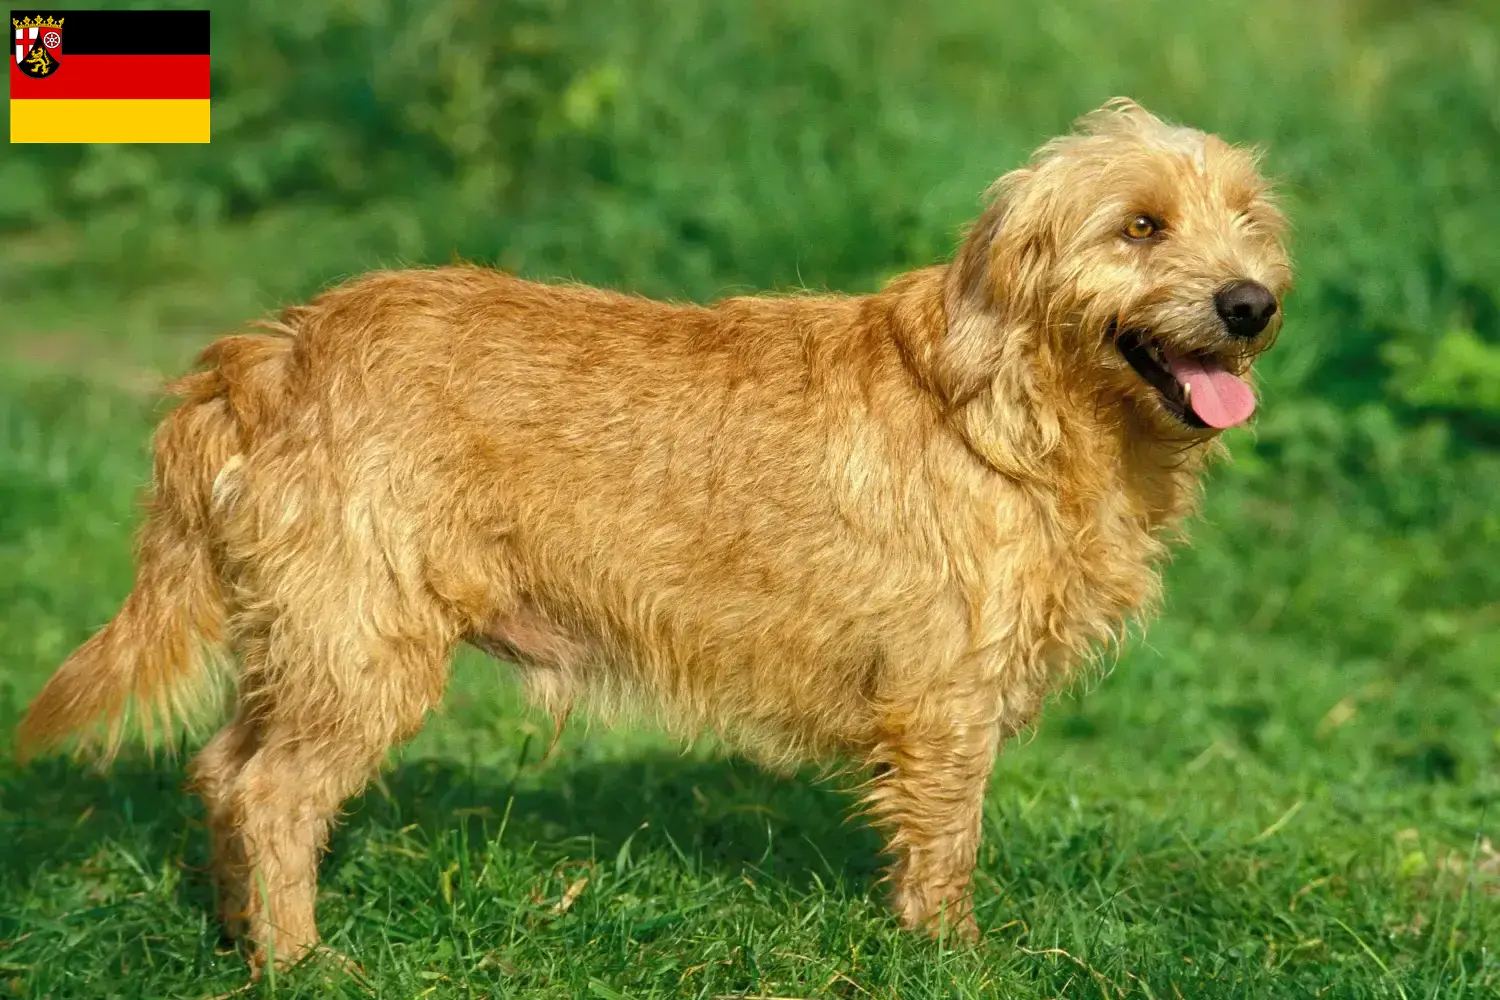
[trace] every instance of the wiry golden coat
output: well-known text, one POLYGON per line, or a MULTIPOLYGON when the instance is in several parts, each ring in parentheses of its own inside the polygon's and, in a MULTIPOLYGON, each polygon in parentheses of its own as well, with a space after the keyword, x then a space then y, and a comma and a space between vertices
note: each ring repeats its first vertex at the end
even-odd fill
POLYGON ((1190 509, 1216 435, 1174 416, 1116 349, 1115 332, 1140 329, 1175 351, 1211 351, 1240 374, 1273 334, 1231 343, 1213 310, 1214 291, 1233 278, 1255 279, 1281 297, 1290 279, 1277 215, 1247 153, 1115 101, 1004 179, 952 264, 911 272, 874 296, 737 297, 709 307, 671 305, 584 287, 535 284, 476 267, 377 273, 328 292, 261 331, 217 341, 176 388, 184 402, 162 422, 136 586, 118 616, 67 661, 31 707, 21 734, 29 746, 51 745, 104 719, 94 747, 113 753, 129 706, 157 732, 187 711, 218 648, 238 652, 236 715, 194 761, 195 784, 208 804, 225 921, 247 926, 256 962, 295 959, 315 944, 316 859, 336 810, 441 699, 453 647, 465 640, 518 663, 527 689, 560 722, 584 695, 654 704, 687 733, 707 726, 773 764, 836 756, 873 767, 868 809, 890 833, 896 910, 906 925, 973 927, 967 899, 986 781, 1001 742, 1031 721, 1047 692, 1156 599, 1164 536, 1190 509), (1120 238, 1121 226, 1139 212, 1163 221, 1165 236, 1147 245, 1120 238))

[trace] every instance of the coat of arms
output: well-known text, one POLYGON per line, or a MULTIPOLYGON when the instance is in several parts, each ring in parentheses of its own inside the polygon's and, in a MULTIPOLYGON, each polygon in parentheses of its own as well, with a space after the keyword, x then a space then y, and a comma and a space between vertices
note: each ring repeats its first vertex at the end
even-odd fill
POLYGON ((21 71, 28 76, 35 78, 43 78, 53 75, 60 67, 63 23, 64 19, 48 15, 12 18, 15 41, 15 59, 21 71))

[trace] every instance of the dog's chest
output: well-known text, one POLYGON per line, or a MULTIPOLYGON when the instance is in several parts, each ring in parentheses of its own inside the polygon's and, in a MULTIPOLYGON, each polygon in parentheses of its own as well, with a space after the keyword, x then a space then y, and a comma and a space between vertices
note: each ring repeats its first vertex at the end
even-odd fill
POLYGON ((969 601, 978 618, 975 646, 992 650, 995 669, 1007 672, 1021 671, 1044 683, 1096 654, 1101 645, 1118 638, 1129 620, 1149 610, 1160 590, 1157 565, 1165 549, 1128 495, 1108 493, 1089 503, 1059 503, 1053 498, 1005 496, 995 502, 997 530, 984 533, 988 542, 974 568, 978 576, 969 601))

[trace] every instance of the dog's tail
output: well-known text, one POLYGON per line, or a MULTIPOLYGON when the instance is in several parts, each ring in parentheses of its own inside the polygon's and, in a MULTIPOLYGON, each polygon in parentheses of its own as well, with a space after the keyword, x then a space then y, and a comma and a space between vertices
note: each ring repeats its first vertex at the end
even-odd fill
POLYGON ((22 759, 77 738, 77 753, 109 761, 116 753, 133 724, 148 745, 167 743, 176 726, 191 723, 218 705, 226 611, 217 553, 214 503, 217 477, 243 453, 259 424, 273 417, 287 384, 292 339, 289 328, 278 326, 266 335, 241 335, 216 341, 199 358, 200 369, 167 387, 183 400, 163 419, 154 437, 154 474, 137 546, 135 585, 116 616, 63 662, 31 704, 17 734, 22 759))

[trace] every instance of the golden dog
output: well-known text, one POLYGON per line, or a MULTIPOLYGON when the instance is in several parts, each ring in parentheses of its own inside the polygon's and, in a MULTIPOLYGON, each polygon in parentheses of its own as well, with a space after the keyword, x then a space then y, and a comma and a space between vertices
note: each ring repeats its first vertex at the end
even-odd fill
POLYGON ((235 714, 193 762, 194 785, 207 804, 223 919, 252 943, 252 966, 297 959, 319 942, 314 913, 318 858, 338 809, 441 700, 454 647, 465 640, 517 664, 530 696, 560 721, 580 697, 658 705, 683 733, 708 728, 764 762, 838 758, 871 768, 867 810, 889 832, 895 909, 903 925, 975 933, 968 894, 986 785, 999 746, 1034 718, 1046 694, 1154 604, 1165 536, 1190 510, 1219 431, 1251 416, 1250 364, 1280 326, 1278 304, 1291 282, 1279 215, 1249 153, 1116 100, 1003 178, 951 264, 909 272, 872 296, 735 297, 709 307, 666 304, 584 287, 539 284, 468 266, 372 274, 324 294, 257 332, 216 341, 174 389, 184 400, 161 424, 134 588, 116 617, 65 662, 31 706, 21 730, 23 749, 46 747, 74 736, 107 760, 133 715, 150 737, 212 703, 221 649, 237 653, 235 714))

